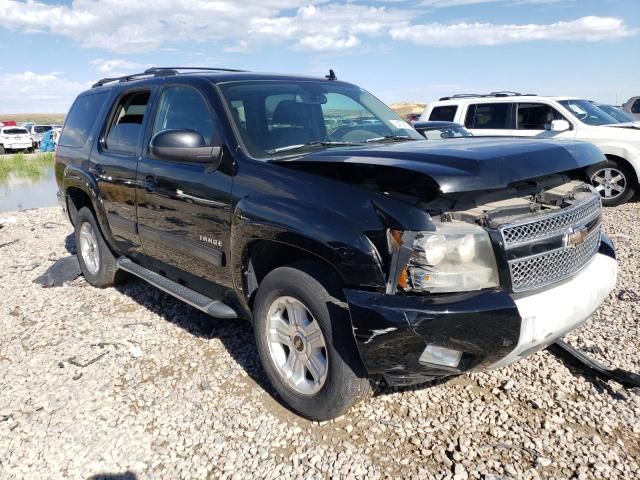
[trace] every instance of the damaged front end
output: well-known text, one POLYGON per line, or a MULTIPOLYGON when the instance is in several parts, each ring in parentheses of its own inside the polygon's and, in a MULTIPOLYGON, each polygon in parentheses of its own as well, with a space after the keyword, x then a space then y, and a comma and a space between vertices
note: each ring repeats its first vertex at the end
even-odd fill
POLYGON ((559 173, 531 180, 519 182, 498 191, 468 192, 443 195, 425 202, 413 201, 431 217, 433 228, 427 231, 388 230, 389 271, 385 294, 355 290, 346 290, 357 344, 364 363, 370 374, 383 376, 391 384, 409 384, 473 370, 499 368, 526 356, 550 344, 585 321, 607 296, 615 284, 616 266, 613 247, 601 230, 601 197, 584 183, 559 173))

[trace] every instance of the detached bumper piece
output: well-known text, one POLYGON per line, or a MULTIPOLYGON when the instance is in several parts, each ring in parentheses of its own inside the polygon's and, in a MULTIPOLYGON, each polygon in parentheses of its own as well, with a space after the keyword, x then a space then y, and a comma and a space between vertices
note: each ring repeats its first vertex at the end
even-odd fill
POLYGON ((617 368, 611 370, 596 360, 589 357, 562 340, 558 340, 548 348, 550 352, 575 366, 581 367, 597 377, 607 380, 613 380, 619 383, 626 388, 640 388, 640 375, 632 372, 617 368))

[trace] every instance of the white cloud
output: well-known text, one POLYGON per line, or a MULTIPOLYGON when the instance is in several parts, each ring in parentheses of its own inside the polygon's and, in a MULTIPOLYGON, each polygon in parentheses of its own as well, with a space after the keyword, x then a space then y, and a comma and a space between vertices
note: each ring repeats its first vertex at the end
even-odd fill
POLYGON ((77 95, 82 91, 90 87, 89 83, 78 82, 67 79, 59 72, 37 73, 30 71, 19 73, 10 73, 0 74, 0 105, 3 113, 37 113, 66 112, 77 95))
POLYGON ((139 70, 145 68, 142 64, 122 59, 111 59, 107 60, 99 58, 89 62, 99 74, 111 76, 121 76, 127 73, 130 73, 135 70, 139 70))
POLYGON ((495 45, 541 40, 572 41, 598 41, 623 38, 637 34, 636 30, 631 29, 624 24, 623 20, 618 18, 589 16, 570 21, 563 21, 550 24, 524 24, 520 25, 510 24, 472 23, 442 24, 438 23, 423 24, 391 29, 390 34, 395 40, 403 40, 422 45, 454 46, 495 45))
POLYGON ((422 0, 421 4, 428 7, 439 8, 473 5, 491 3, 505 3, 514 5, 533 4, 573 3, 576 0, 422 0))
MULTIPOLYGON (((190 49, 218 43, 220 50, 228 52, 244 52, 267 45, 277 45, 287 48, 315 51, 340 51, 360 47, 373 38, 392 38, 420 44, 439 45, 489 45, 545 39, 558 40, 596 40, 625 37, 635 33, 619 19, 606 17, 585 17, 577 20, 547 24, 511 25, 485 23, 415 24, 416 19, 424 10, 404 2, 392 2, 390 6, 377 7, 349 1, 334 3, 328 0, 195 0, 155 0, 151 3, 135 0, 73 0, 71 4, 57 5, 34 0, 0 0, 0 28, 25 32, 43 32, 70 38, 80 46, 120 53, 136 53, 160 51, 188 45, 190 49)), ((437 7, 493 2, 509 4, 554 2, 558 0, 422 0, 422 5, 437 7)), ((129 70, 126 60, 121 63, 96 65, 100 71, 121 73, 129 70)))
POLYGON ((69 5, 52 5, 34 1, 0 0, 0 26, 12 30, 47 32, 68 37, 84 47, 98 48, 121 53, 137 53, 155 50, 167 44, 194 43, 221 41, 229 51, 239 51, 268 42, 290 43, 292 47, 316 50, 329 50, 351 48, 359 44, 361 36, 379 35, 402 22, 410 20, 414 14, 401 10, 352 4, 327 4, 325 0, 246 0, 242 2, 231 0, 155 0, 152 5, 136 0, 75 0, 69 5))

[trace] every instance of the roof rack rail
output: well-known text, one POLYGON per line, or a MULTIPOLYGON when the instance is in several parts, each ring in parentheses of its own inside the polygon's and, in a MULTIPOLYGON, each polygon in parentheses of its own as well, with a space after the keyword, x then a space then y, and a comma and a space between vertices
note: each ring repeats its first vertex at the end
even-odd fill
POLYGON ((110 77, 104 78, 92 85, 92 88, 96 88, 110 83, 131 81, 145 77, 161 77, 179 75, 181 70, 198 71, 212 71, 235 72, 243 72, 243 70, 208 67, 151 67, 143 72, 117 77, 110 77))
POLYGON ((537 94, 528 93, 524 94, 518 92, 510 91, 497 91, 487 94, 457 94, 440 98, 439 101, 443 101, 447 100, 463 98, 484 98, 499 97, 522 96, 537 96, 537 94))

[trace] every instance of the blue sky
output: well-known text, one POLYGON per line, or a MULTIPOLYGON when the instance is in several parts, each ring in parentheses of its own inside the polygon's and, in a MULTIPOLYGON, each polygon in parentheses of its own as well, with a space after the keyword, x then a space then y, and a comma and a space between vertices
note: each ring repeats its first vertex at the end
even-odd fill
POLYGON ((243 69, 323 75, 332 67, 340 79, 356 83, 388 103, 407 100, 425 102, 453 93, 511 90, 550 95, 573 95, 610 103, 622 103, 640 91, 640 0, 341 0, 151 0, 106 0, 42 1, 0 0, 0 113, 65 112, 77 93, 104 76, 140 71, 148 66, 220 66, 243 69))

